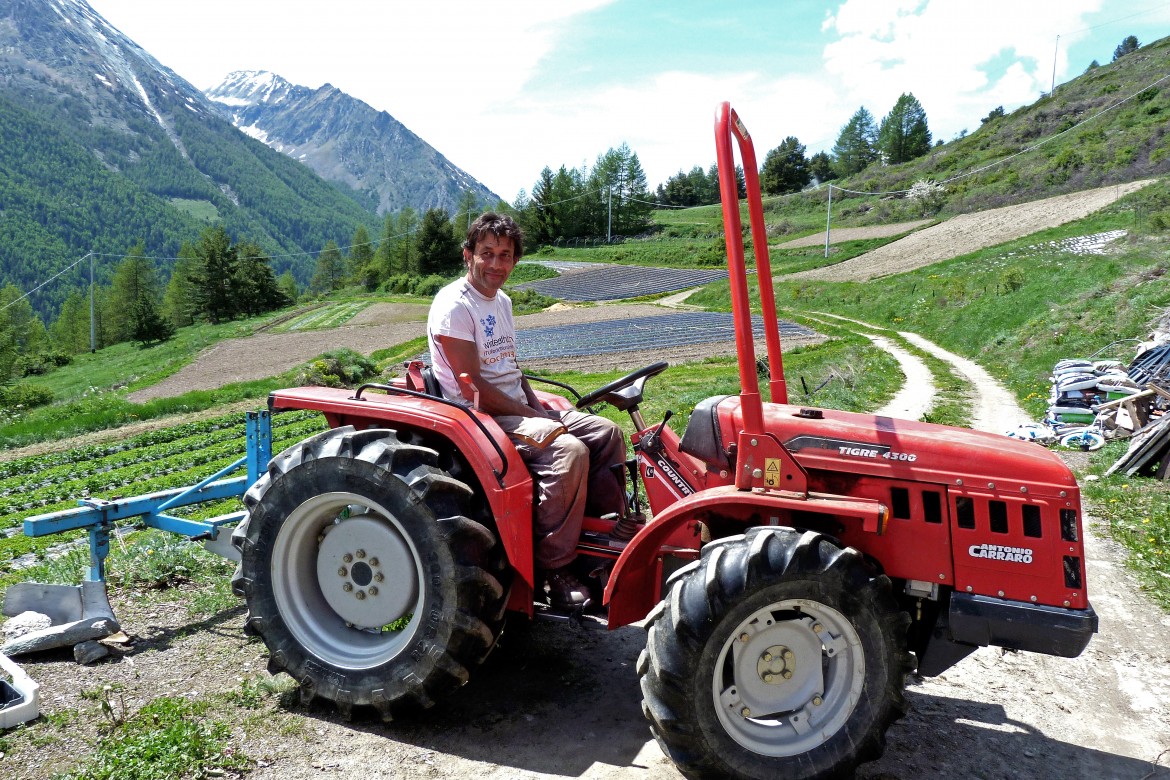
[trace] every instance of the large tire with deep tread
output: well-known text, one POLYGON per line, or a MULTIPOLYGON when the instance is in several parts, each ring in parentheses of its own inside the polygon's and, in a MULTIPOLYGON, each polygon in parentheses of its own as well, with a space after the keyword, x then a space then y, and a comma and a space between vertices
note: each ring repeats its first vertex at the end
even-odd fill
POLYGON ((645 715, 660 746, 687 777, 816 780, 852 777, 854 766, 882 755, 887 727, 905 713, 904 681, 913 661, 906 649, 909 618, 896 604, 889 579, 875 571, 859 552, 820 534, 784 528, 753 528, 744 535, 718 540, 704 547, 700 560, 673 574, 666 597, 647 620, 648 641, 638 663, 645 715))
POLYGON ((388 720, 399 705, 431 706, 436 699, 467 682, 470 670, 484 660, 499 635, 503 590, 496 576, 502 564, 502 549, 487 526, 468 517, 473 489, 439 469, 436 450, 403 441, 392 430, 362 430, 344 427, 317 434, 273 458, 266 473, 243 497, 248 516, 232 536, 243 557, 233 587, 247 602, 246 630, 261 637, 269 650, 269 671, 284 671, 300 683, 303 702, 317 697, 334 702, 347 718, 355 707, 374 707, 388 720))

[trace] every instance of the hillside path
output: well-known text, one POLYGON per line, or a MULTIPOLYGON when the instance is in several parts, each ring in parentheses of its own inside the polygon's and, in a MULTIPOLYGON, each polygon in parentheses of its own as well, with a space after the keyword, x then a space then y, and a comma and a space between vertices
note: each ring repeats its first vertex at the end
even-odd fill
MULTIPOLYGON (((965 777, 1030 778, 1034 780, 1169 779, 1170 767, 1170 616, 1140 595, 1141 588, 1124 565, 1126 553, 1092 517, 1084 518, 1089 595, 1100 621, 1099 632, 1079 658, 1070 659, 984 647, 936 678, 911 677, 907 687, 912 711, 889 730, 887 752, 879 761, 860 767, 857 780, 912 780, 925 777, 965 777)), ((901 337, 946 362, 971 385, 973 429, 1002 433, 1029 419, 1008 390, 975 362, 954 354, 913 332, 898 332, 901 337)), ((915 410, 929 407, 929 398, 906 398, 915 410)), ((819 314, 877 330, 884 329, 839 316, 819 314)), ((914 384, 903 357, 898 358, 908 379, 903 391, 914 384)), ((880 346, 886 339, 859 331, 880 346)), ((907 354, 911 361, 926 369, 920 358, 907 354)))
POLYGON ((1104 187, 973 213, 959 215, 866 253, 833 265, 785 275, 777 278, 787 281, 804 279, 826 281, 863 281, 882 276, 901 273, 956 257, 1082 218, 1153 182, 1149 179, 1104 187))

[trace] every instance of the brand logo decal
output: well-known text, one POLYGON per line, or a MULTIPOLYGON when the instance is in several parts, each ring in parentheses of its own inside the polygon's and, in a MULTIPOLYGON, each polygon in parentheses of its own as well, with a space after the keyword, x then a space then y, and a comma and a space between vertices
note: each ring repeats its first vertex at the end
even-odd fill
POLYGON ((1033 563, 1033 550, 1029 548, 1023 548, 982 544, 969 546, 969 553, 971 557, 1028 564, 1033 563))
POLYGON ((658 467, 667 477, 674 486, 680 491, 683 496, 690 496, 694 491, 668 463, 664 459, 660 458, 655 461, 658 467))

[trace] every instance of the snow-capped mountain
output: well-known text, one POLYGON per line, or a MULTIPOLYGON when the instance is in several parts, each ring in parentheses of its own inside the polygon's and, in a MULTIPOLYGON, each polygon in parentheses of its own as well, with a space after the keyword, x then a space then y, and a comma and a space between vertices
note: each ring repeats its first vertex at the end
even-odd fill
POLYGON ((481 203, 495 204, 498 197, 387 113, 376 109, 328 84, 316 89, 292 84, 275 74, 264 71, 243 71, 230 74, 221 84, 204 93, 239 130, 304 163, 324 179, 343 183, 368 196, 378 213, 395 212, 408 205, 419 211, 436 206, 454 213, 465 191, 472 190, 481 203))

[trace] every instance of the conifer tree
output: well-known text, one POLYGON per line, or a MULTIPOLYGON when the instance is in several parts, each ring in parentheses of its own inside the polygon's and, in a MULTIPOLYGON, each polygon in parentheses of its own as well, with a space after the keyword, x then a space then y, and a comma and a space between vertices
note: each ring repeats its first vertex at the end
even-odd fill
POLYGON ((446 209, 428 209, 424 214, 418 230, 417 245, 418 269, 420 274, 424 276, 433 274, 447 275, 457 271, 462 267, 462 255, 459 242, 456 238, 449 216, 446 209))
POLYGON ((765 158, 761 174, 761 188, 765 194, 775 195, 798 192, 810 182, 809 164, 805 154, 806 148, 794 135, 785 138, 779 146, 768 152, 765 158))
POLYGON ((838 176, 845 177, 855 174, 863 170, 877 158, 876 144, 877 140, 877 129, 872 115, 862 105, 842 129, 832 150, 833 164, 838 176))
POLYGON ((276 309, 286 305, 290 302, 279 287, 268 257, 256 242, 244 241, 236 245, 238 260, 234 286, 236 293, 236 306, 238 311, 249 316, 276 309))
POLYGON ((339 289, 344 286, 346 275, 346 264, 337 245, 333 240, 329 240, 318 255, 315 272, 310 284, 310 289, 317 294, 323 294, 339 289))
POLYGON ((364 225, 359 224, 355 229, 351 242, 348 258, 349 279, 352 283, 361 285, 369 290, 376 289, 378 282, 378 276, 377 269, 374 263, 375 249, 370 238, 368 231, 364 225))
POLYGON ((1123 57, 1136 51, 1140 46, 1138 39, 1132 35, 1128 35, 1115 49, 1113 55, 1114 62, 1123 57))
POLYGON ((192 278, 198 275, 200 262, 193 245, 188 242, 182 243, 163 296, 163 315, 178 327, 185 327, 193 324, 199 312, 199 306, 192 278))
POLYGON ((883 119, 878 137, 878 147, 883 160, 888 164, 898 164, 910 161, 929 152, 931 147, 931 134, 928 128, 925 112, 918 100, 910 93, 903 93, 896 102, 890 113, 883 119))
POLYGON ((237 313, 235 297, 231 286, 236 274, 238 259, 236 250, 222 225, 218 225, 204 229, 194 248, 197 261, 191 279, 198 310, 214 324, 229 320, 237 313))

